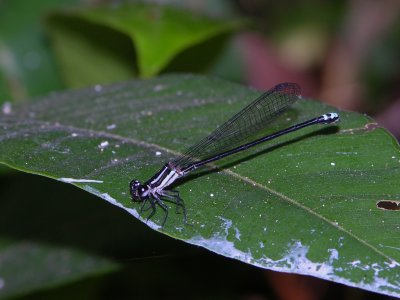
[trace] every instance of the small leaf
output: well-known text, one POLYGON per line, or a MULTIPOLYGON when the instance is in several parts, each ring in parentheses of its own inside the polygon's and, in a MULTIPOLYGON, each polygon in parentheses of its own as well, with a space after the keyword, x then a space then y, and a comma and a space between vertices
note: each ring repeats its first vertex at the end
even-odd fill
MULTIPOLYGON (((155 75, 163 69, 181 52, 193 46, 222 34, 228 33, 242 25, 243 21, 236 21, 220 20, 198 15, 172 6, 136 3, 110 7, 100 6, 52 14, 48 21, 56 51, 63 67, 64 76, 70 86, 83 86, 87 83, 103 83, 131 77, 135 74, 135 48, 136 52, 138 73, 142 77, 150 77, 155 75)), ((212 50, 205 56, 203 50, 203 57, 212 56, 212 50)), ((192 59, 191 63, 195 66, 196 60, 192 59)))
MULTIPOLYGON (((400 296, 399 245, 398 211, 387 211, 376 207, 376 202, 383 199, 400 200, 400 159, 399 146, 392 136, 366 116, 348 112, 340 112, 342 122, 338 125, 310 128, 282 137, 274 143, 258 147, 234 157, 227 158, 219 164, 220 169, 203 170, 178 182, 176 186, 185 201, 190 225, 184 225, 182 214, 175 214, 175 208, 171 207, 165 228, 159 227, 164 215, 161 209, 147 224, 153 228, 171 236, 238 260, 264 268, 293 273, 306 274, 389 295, 400 296)), ((180 154, 183 149, 206 135, 256 97, 260 93, 221 80, 189 75, 169 75, 146 81, 131 81, 118 84, 55 94, 32 105, 13 107, 11 112, 0 117, 0 161, 14 168, 71 183, 139 217, 140 204, 131 203, 128 186, 131 179, 147 180, 168 161, 180 154)), ((301 100, 265 133, 272 131, 336 109, 313 101, 301 100)), ((140 219, 145 222, 148 213, 144 212, 140 219)))

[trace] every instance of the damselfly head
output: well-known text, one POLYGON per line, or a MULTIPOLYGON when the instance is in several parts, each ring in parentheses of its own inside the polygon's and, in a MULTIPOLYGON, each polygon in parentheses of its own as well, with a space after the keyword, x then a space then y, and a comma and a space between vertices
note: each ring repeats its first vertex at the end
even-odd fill
POLYGON ((130 183, 130 193, 133 201, 139 202, 143 201, 146 196, 147 192, 147 188, 143 185, 137 180, 132 180, 130 183))

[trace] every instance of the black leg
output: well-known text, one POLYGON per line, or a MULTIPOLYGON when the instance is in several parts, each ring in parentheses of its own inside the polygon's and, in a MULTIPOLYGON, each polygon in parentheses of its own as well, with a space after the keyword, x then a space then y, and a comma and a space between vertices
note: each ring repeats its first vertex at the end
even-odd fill
POLYGON ((159 198, 155 196, 156 197, 151 197, 147 199, 145 199, 145 204, 144 202, 141 209, 141 213, 144 209, 146 211, 151 208, 152 210, 148 217, 146 221, 147 221, 153 217, 156 212, 156 205, 160 206, 164 212, 165 214, 163 221, 161 226, 164 227, 164 225, 167 219, 168 215, 168 206, 159 198), (145 208, 144 207, 146 203, 147 200, 149 203, 149 207, 145 208))
POLYGON ((165 203, 164 204, 162 200, 158 199, 156 200, 158 205, 164 210, 164 215, 165 213, 164 219, 162 223, 162 227, 164 227, 166 221, 168 216, 168 208, 166 204, 165 203))
POLYGON ((147 198, 145 199, 144 199, 143 203, 140 209, 140 213, 144 213, 142 212, 146 211, 151 208, 151 204, 149 204, 149 205, 146 209, 145 206, 149 200, 149 202, 151 201, 147 198))
POLYGON ((168 217, 168 207, 163 201, 174 203, 176 206, 177 213, 180 213, 179 209, 182 209, 184 216, 184 224, 191 225, 187 221, 187 217, 186 210, 183 199, 179 195, 179 191, 174 191, 164 190, 159 194, 153 194, 152 197, 144 199, 143 203, 140 210, 140 213, 147 210, 151 209, 151 212, 147 218, 147 221, 153 217, 156 212, 156 204, 163 210, 165 215, 162 224, 163 228, 168 217))
POLYGON ((179 208, 182 208, 184 216, 184 220, 185 224, 189 224, 187 222, 187 217, 186 210, 183 199, 179 196, 179 192, 177 191, 170 191, 164 190, 161 195, 162 199, 169 202, 174 203, 176 206, 177 211, 179 214, 179 208))
POLYGON ((156 211, 156 207, 155 206, 156 200, 152 198, 149 198, 150 206, 152 210, 150 214, 147 218, 146 222, 150 219, 152 218, 156 211))
POLYGON ((181 213, 181 208, 184 212, 185 210, 185 208, 183 204, 183 200, 180 199, 179 194, 178 192, 172 190, 170 194, 169 192, 171 191, 166 192, 164 190, 164 192, 161 196, 165 198, 165 200, 175 204, 176 209, 176 213, 181 213))

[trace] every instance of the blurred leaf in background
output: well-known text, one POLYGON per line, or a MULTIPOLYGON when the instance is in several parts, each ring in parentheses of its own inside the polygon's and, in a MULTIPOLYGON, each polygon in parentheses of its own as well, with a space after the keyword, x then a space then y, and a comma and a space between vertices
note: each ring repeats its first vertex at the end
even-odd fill
POLYGON ((63 85, 58 72, 50 46, 43 27, 42 21, 45 15, 49 10, 79 3, 79 0, 37 0, 33 1, 15 0, 4 0, 0 2, 0 103, 7 101, 23 101, 29 98, 45 94, 56 89, 61 89, 63 85))
POLYGON ((170 66, 168 71, 204 72, 219 52, 225 40, 217 37, 227 34, 241 27, 244 23, 239 20, 221 20, 199 15, 176 7, 154 4, 143 4, 136 3, 129 4, 84 8, 84 9, 55 13, 48 19, 48 25, 66 84, 70 87, 80 87, 98 83, 114 82, 136 76, 143 77, 151 77, 161 72, 174 59, 181 67, 170 66), (175 57, 186 50, 186 59, 181 62, 175 57), (203 46, 200 51, 191 51, 199 45, 203 46))
MULTIPOLYGON (((207 16, 198 11, 194 12, 195 7, 187 3, 183 8, 179 8, 177 2, 173 7, 151 3, 120 1, 115 2, 103 1, 100 6, 94 4, 82 6, 83 1, 57 1, 39 0, 32 3, 19 0, 13 1, 0 1, 0 102, 9 101, 19 101, 66 87, 85 86, 128 79, 137 76, 146 77, 153 76, 163 71, 207 72, 224 74, 230 78, 241 80, 240 64, 231 64, 232 60, 238 61, 239 54, 230 46, 236 43, 230 39, 231 33, 244 25, 243 19, 236 19, 218 14, 207 16), (43 30, 46 22, 48 30, 43 30), (54 51, 58 59, 54 59, 54 51)), ((225 8, 229 5, 221 5, 222 0, 219 5, 225 8)))

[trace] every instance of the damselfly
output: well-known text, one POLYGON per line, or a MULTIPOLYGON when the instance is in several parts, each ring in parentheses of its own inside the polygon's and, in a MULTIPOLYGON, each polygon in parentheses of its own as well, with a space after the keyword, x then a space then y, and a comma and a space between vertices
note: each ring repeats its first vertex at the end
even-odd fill
POLYGON ((264 93, 202 140, 189 148, 180 157, 166 163, 156 174, 143 184, 135 179, 130 182, 130 192, 133 202, 143 202, 142 212, 147 202, 151 211, 147 219, 149 219, 155 214, 157 205, 163 210, 165 215, 162 223, 163 227, 168 216, 168 207, 165 202, 172 202, 183 210, 185 224, 186 222, 186 211, 184 203, 177 190, 168 189, 175 181, 202 166, 270 140, 311 125, 336 123, 339 119, 339 115, 333 112, 324 114, 320 116, 246 143, 244 143, 249 137, 259 132, 291 106, 294 102, 300 98, 300 87, 294 83, 282 83, 264 93))

